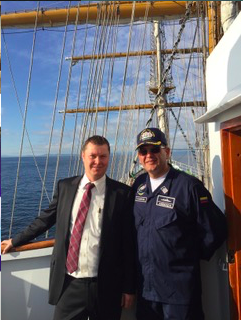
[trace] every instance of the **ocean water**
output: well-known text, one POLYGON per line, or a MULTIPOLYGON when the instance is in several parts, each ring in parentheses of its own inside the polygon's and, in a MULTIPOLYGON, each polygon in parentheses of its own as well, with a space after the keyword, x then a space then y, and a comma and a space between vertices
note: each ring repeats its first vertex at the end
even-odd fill
MULTIPOLYGON (((9 238, 9 229, 12 222, 12 232, 11 236, 15 235, 33 221, 33 220, 38 214, 41 192, 42 187, 40 178, 36 166, 32 157, 22 157, 19 175, 13 218, 12 215, 12 211, 14 194, 16 177, 18 161, 18 157, 2 157, 1 162, 1 194, 2 198, 1 202, 1 240, 9 238)), ((52 191, 56 165, 56 157, 52 155, 49 159, 49 163, 46 183, 46 187, 50 200, 52 196, 52 191)), ((67 156, 61 156, 60 161, 59 170, 57 180, 68 176, 70 158, 67 156)), ((187 159, 185 151, 174 152, 174 159, 186 163, 187 159)), ((46 157, 36 157, 39 169, 42 176, 44 172, 46 157)), ((43 209, 48 207, 48 199, 44 195, 41 208, 43 209)), ((55 229, 53 227, 49 232, 50 237, 54 236, 55 229)), ((39 236, 38 240, 44 239, 45 235, 39 236)))
MULTIPOLYGON (((12 219, 12 236, 15 235, 25 227, 38 215, 42 186, 40 178, 34 161, 32 157, 22 157, 17 188, 16 198, 13 218, 12 213, 15 185, 17 172, 18 158, 16 157, 2 157, 1 162, 1 193, 2 197, 1 218, 1 238, 5 239, 9 237, 9 230, 12 219)), ((52 195, 53 182, 55 173, 56 163, 56 157, 49 157, 49 163, 46 181, 46 187, 49 198, 51 199, 52 195)), ((68 176, 69 162, 69 157, 64 156, 60 159, 60 163, 58 175, 58 179, 64 178, 68 176)), ((44 175, 46 157, 35 157, 42 177, 44 175)), ((49 203, 47 197, 44 195, 42 203, 42 209, 47 208, 49 203)), ((54 236, 54 229, 50 231, 50 236, 54 236)), ((37 238, 40 239, 44 239, 44 235, 37 238)))

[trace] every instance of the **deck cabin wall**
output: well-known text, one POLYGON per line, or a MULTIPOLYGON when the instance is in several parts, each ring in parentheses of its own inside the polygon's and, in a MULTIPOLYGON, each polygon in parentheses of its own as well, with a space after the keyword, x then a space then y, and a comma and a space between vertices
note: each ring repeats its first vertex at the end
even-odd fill
MULTIPOLYGON (((240 13, 221 39, 214 50, 207 59, 206 70, 206 80, 208 112, 195 121, 198 123, 208 123, 211 174, 212 190, 212 195, 215 202, 222 211, 225 212, 225 200, 223 175, 228 173, 223 172, 222 159, 222 151, 221 128, 224 123, 228 121, 235 121, 241 114, 241 13, 240 13)), ((226 244, 219 249, 209 263, 202 263, 202 275, 203 297, 204 310, 206 315, 206 320, 213 320, 217 319, 224 320, 232 319, 230 313, 230 294, 228 267, 226 260, 226 244)))
MULTIPOLYGON (((1 298, 2 310, 0 304, 0 319, 5 320, 14 320, 18 319, 23 320, 41 320, 45 319, 50 320, 53 318, 54 310, 54 306, 48 304, 48 300, 50 263, 53 247, 41 249, 10 253, 2 256, 2 268, 0 276, 0 284, 4 290, 2 290, 1 298)), ((135 320, 135 307, 128 310, 123 310, 121 320, 135 320)))
POLYGON ((2 268, 1 272, 2 278, 2 293, 1 298, 2 308, 1 312, 2 320, 28 319, 33 320, 52 319, 54 308, 48 304, 48 291, 50 258, 52 253, 52 248, 44 248, 46 249, 33 250, 21 252, 14 252, 2 256, 2 268))

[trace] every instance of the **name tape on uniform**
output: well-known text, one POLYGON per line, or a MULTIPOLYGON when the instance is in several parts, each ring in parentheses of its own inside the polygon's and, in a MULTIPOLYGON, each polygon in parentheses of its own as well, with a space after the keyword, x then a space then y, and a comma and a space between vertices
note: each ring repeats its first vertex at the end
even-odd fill
POLYGON ((147 201, 147 197, 137 196, 135 197, 135 201, 139 202, 143 202, 146 203, 147 201))
POLYGON ((167 208, 172 209, 174 208, 175 200, 175 198, 159 195, 157 197, 156 205, 159 206, 167 208))

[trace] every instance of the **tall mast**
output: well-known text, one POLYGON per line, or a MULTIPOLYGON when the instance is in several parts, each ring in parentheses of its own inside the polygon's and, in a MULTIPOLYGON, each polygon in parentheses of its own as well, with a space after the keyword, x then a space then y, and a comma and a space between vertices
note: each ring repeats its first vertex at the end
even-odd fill
MULTIPOLYGON (((162 72, 164 68, 161 58, 161 45, 160 34, 159 21, 155 19, 154 24, 154 34, 156 46, 157 64, 157 83, 158 89, 161 87, 162 83, 162 72)), ((157 104, 158 102, 158 107, 157 112, 158 122, 160 130, 165 133, 168 143, 169 141, 169 132, 167 114, 165 106, 166 104, 166 97, 164 93, 158 98, 157 104)))

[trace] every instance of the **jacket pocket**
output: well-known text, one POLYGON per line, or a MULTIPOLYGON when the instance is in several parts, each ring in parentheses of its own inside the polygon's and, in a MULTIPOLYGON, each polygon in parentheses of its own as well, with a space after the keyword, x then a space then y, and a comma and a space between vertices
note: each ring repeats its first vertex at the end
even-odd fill
POLYGON ((140 228, 138 227, 142 225, 144 221, 144 217, 138 213, 136 214, 135 215, 135 225, 136 229, 140 228))
POLYGON ((173 209, 168 209, 164 210, 156 210, 155 215, 155 219, 154 224, 155 222, 155 227, 157 230, 162 228, 169 227, 169 225, 172 225, 177 219, 177 214, 175 210, 173 209))

